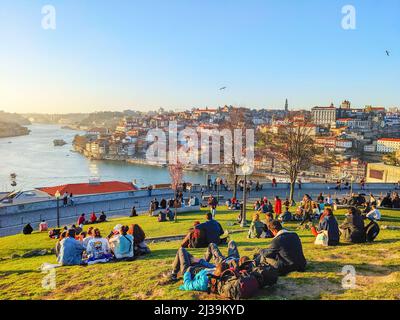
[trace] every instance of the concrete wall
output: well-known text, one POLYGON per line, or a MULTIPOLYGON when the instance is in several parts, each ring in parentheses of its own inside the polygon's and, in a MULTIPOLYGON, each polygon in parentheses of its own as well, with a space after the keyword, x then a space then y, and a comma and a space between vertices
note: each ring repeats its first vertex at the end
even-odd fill
POLYGON ((393 166, 382 164, 384 163, 369 163, 367 167, 367 182, 371 182, 376 183, 376 182, 387 183, 397 183, 400 179, 400 167, 393 166), (378 173, 376 172, 380 172, 382 176, 382 179, 379 179, 374 176, 378 173), (371 171, 375 171, 375 174, 372 174, 371 171))
MULTIPOLYGON (((124 192, 95 195, 79 196, 74 197, 75 206, 62 207, 62 202, 60 199, 60 219, 61 225, 71 224, 76 222, 78 217, 81 213, 85 213, 88 219, 91 212, 98 212, 104 211, 108 217, 114 216, 129 215, 131 210, 132 206, 136 206, 138 212, 148 212, 150 200, 156 197, 160 200, 161 197, 169 198, 173 196, 173 191, 169 189, 153 190, 150 198, 147 190, 142 190, 131 192, 124 192)), ((31 223, 33 228, 37 230, 39 222, 44 219, 49 222, 50 227, 56 226, 57 208, 57 200, 47 200, 44 201, 21 204, 0 205, 0 236, 15 234, 20 233, 25 224, 31 223)), ((331 193, 332 196, 339 197, 349 193, 349 190, 338 191, 334 189, 336 184, 312 183, 304 183, 300 191, 296 185, 295 195, 295 199, 300 199, 305 192, 314 197, 322 191, 324 194, 331 193)), ((262 191, 258 192, 251 191, 249 199, 254 199, 262 196, 266 196, 270 198, 277 195, 283 198, 288 197, 289 191, 289 185, 286 183, 279 183, 277 188, 271 188, 271 184, 265 184, 262 191)), ((394 189, 394 184, 367 184, 365 193, 372 192, 375 194, 385 193, 394 189)), ((232 196, 232 191, 220 191, 220 195, 224 195, 225 199, 232 196)), ((357 193, 360 189, 358 184, 354 184, 353 189, 357 193)), ((212 194, 216 195, 216 191, 206 191, 205 195, 212 194)), ((196 187, 192 192, 194 193, 199 191, 200 187, 196 187)), ((243 193, 239 191, 238 198, 241 199, 243 193)))
MULTIPOLYGON (((59 201, 60 221, 61 225, 75 223, 80 214, 85 213, 88 220, 91 212, 97 213, 104 211, 107 216, 126 215, 130 212, 132 207, 135 205, 138 211, 147 211, 149 207, 149 202, 152 197, 169 197, 173 196, 173 191, 164 189, 166 190, 153 190, 150 198, 146 190, 131 192, 113 193, 96 195, 78 196, 74 196, 74 206, 62 207, 62 200, 59 201)), ((25 224, 30 223, 35 230, 41 220, 47 220, 51 227, 56 226, 57 220, 57 200, 50 200, 17 205, 8 205, 0 207, 0 236, 20 233, 25 224)))

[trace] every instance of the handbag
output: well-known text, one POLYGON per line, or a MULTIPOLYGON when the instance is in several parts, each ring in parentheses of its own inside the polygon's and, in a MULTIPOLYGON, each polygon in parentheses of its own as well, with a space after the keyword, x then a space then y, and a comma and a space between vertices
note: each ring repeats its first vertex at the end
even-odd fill
POLYGON ((328 246, 328 232, 326 231, 322 231, 324 232, 319 233, 316 238, 314 244, 317 245, 328 246))

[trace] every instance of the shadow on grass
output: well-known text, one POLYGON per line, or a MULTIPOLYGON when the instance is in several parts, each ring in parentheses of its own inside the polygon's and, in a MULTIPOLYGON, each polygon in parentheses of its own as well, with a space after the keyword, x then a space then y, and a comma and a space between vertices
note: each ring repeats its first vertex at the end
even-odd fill
POLYGON ((339 258, 338 261, 308 261, 306 269, 306 272, 322 272, 341 273, 344 266, 346 265, 350 265, 354 267, 356 271, 366 271, 374 273, 378 275, 387 275, 398 269, 391 266, 383 266, 378 264, 362 263, 356 263, 352 262, 348 263, 344 263, 339 258))
POLYGON ((20 275, 30 273, 38 273, 41 271, 35 270, 2 270, 1 272, 0 270, 0 275, 3 276, 7 276, 15 274, 16 275, 20 275))

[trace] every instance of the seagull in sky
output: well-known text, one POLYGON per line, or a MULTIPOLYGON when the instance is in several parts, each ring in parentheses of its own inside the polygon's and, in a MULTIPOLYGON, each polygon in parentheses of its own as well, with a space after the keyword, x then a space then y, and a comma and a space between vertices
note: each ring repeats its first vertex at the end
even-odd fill
POLYGON ((223 88, 222 86, 219 90, 221 91, 226 89, 225 85, 223 88))
POLYGON ((390 52, 387 50, 386 51, 386 55, 389 56, 390 56, 390 52))

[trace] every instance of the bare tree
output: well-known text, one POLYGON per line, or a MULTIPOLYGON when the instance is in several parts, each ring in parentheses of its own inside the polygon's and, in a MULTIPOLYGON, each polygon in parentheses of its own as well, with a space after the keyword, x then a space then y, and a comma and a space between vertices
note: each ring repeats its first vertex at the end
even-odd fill
MULTIPOLYGON (((176 203, 176 200, 178 192, 179 187, 182 182, 183 174, 183 167, 182 165, 179 161, 175 164, 170 164, 168 168, 169 168, 169 171, 171 179, 171 187, 174 192, 175 196, 175 200, 174 203, 176 203)), ((174 206, 174 219, 176 223, 177 221, 177 209, 175 205, 174 206)))
POLYGON ((323 149, 315 146, 311 131, 308 127, 302 126, 286 126, 281 128, 280 132, 276 134, 272 134, 272 139, 269 140, 271 144, 270 149, 271 155, 280 167, 288 176, 290 184, 290 190, 289 201, 293 202, 295 184, 300 173, 300 172, 308 169, 313 165, 319 164, 327 160, 322 156, 323 152, 323 149))
MULTIPOLYGON (((229 119, 227 119, 220 124, 220 129, 226 129, 231 131, 233 138, 235 129, 240 129, 245 130, 247 122, 246 115, 246 109, 242 108, 237 108, 231 107, 229 111, 229 119)), ((231 164, 225 166, 225 170, 227 173, 227 180, 229 185, 233 185, 233 198, 237 198, 238 181, 239 177, 238 173, 238 167, 241 165, 240 160, 242 159, 235 159, 235 154, 236 153, 232 152, 231 164)), ((224 155, 224 160, 226 160, 225 157, 227 155, 224 155)), ((246 150, 242 150, 242 152, 246 150)))

